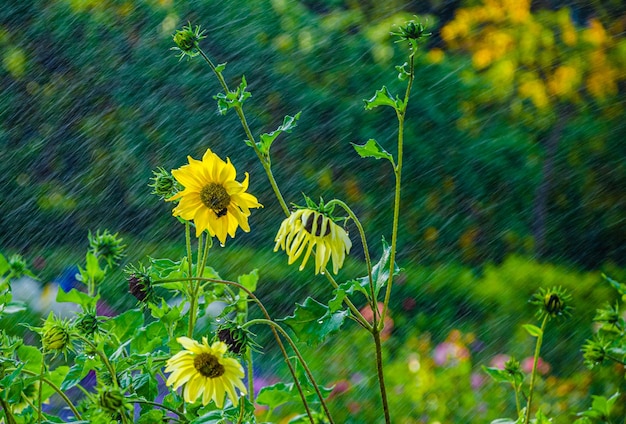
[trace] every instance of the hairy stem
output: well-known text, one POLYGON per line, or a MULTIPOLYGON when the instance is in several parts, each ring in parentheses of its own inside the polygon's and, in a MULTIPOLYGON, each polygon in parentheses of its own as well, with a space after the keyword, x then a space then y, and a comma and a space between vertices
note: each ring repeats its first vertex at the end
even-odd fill
MULTIPOLYGON (((63 399, 70 409, 78 421, 82 421, 82 418, 80 414, 69 398, 66 396, 64 392, 51 381, 44 377, 40 380, 48 385, 63 399)), ((25 369, 21 369, 20 372, 33 376, 38 376, 38 374, 32 371, 25 369)))

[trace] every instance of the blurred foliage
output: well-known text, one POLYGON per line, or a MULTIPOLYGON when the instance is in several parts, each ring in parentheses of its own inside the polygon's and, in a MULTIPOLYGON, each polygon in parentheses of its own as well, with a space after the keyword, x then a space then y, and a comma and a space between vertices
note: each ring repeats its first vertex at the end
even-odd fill
MULTIPOLYGON (((168 207, 147 195, 152 169, 180 167, 188 154, 198 158, 207 146, 234 159, 251 174, 251 190, 266 207, 251 218, 253 244, 268 247, 279 222, 278 208, 254 158, 247 152, 235 116, 220 117, 211 96, 218 90, 201 61, 179 64, 172 51, 171 33, 187 21, 204 25, 209 35, 202 47, 219 63, 228 61, 227 78, 235 85, 244 73, 254 97, 247 104, 252 129, 272 131, 286 115, 303 111, 297 130, 274 143, 274 172, 288 201, 299 202, 301 190, 314 197, 346 199, 371 231, 389 232, 391 169, 354 165, 355 155, 349 142, 361 143, 374 136, 389 150, 396 142, 388 130, 389 113, 364 111, 362 102, 404 54, 390 41, 390 28, 419 12, 434 34, 429 47, 417 60, 418 72, 406 133, 405 213, 400 252, 407 260, 433 263, 456 258, 472 265, 504 258, 507 253, 531 253, 534 193, 541 180, 542 146, 536 142, 551 125, 536 112, 538 97, 524 88, 543 89, 548 102, 575 102, 563 131, 549 205, 547 227, 549 257, 593 268, 610 260, 624 264, 624 201, 619 188, 625 186, 623 105, 616 100, 623 94, 624 72, 623 5, 571 3, 569 10, 554 2, 554 12, 522 8, 529 29, 494 15, 477 29, 462 19, 480 19, 470 6, 491 14, 505 3, 413 2, 253 0, 228 9, 219 2, 200 0, 181 3, 165 0, 120 1, 28 0, 11 3, 0 11, 1 78, 0 115, 0 183, 3 188, 3 212, 0 216, 0 246, 28 254, 52 243, 77 244, 91 229, 108 228, 125 236, 173 238, 179 229, 164 212, 168 207), (465 22, 472 46, 446 46, 449 30, 465 22), (503 37, 508 40, 500 57, 491 49, 489 63, 477 68, 476 54, 503 37), (542 51, 538 56, 514 43, 523 38, 542 51), (544 61, 538 73, 535 62, 511 61, 510 54, 544 61), (506 75, 515 75, 516 87, 498 85, 506 75)), ((393 93, 400 85, 388 85, 393 93)))

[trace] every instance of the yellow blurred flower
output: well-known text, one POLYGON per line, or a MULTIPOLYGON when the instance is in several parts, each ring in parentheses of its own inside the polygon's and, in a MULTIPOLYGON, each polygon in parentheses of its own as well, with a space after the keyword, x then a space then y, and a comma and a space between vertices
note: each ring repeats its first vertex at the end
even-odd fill
POLYGON ((184 385, 183 394, 185 402, 192 403, 201 397, 203 405, 207 405, 212 399, 218 408, 223 408, 225 393, 234 405, 238 402, 238 395, 236 389, 243 395, 247 394, 245 386, 242 381, 244 374, 241 364, 233 358, 223 357, 227 352, 227 345, 219 340, 209 346, 207 338, 203 337, 201 343, 186 337, 180 337, 176 340, 183 346, 184 350, 180 351, 167 361, 165 372, 171 372, 167 380, 166 384, 175 390, 184 385))
POLYGON ((279 247, 287 252, 289 259, 288 264, 294 263, 306 250, 304 258, 299 269, 303 270, 311 254, 313 247, 316 247, 315 258, 315 273, 317 274, 323 271, 332 256, 333 272, 337 274, 351 248, 352 244, 346 231, 323 213, 310 209, 298 209, 282 222, 275 240, 276 244, 273 251, 277 251, 279 247))
POLYGON ((197 238, 204 230, 208 230, 211 236, 217 236, 221 244, 225 243, 227 235, 234 237, 238 226, 245 232, 250 232, 247 218, 250 214, 250 208, 262 207, 255 197, 247 192, 249 176, 246 172, 243 183, 235 181, 236 170, 227 157, 226 163, 208 148, 201 161, 188 157, 189 164, 173 170, 172 175, 185 189, 166 200, 171 201, 180 199, 180 203, 173 209, 173 215, 189 221, 193 220, 196 228, 196 234, 197 238))
POLYGON ((443 61, 445 57, 445 54, 442 49, 438 48, 434 48, 430 50, 429 50, 426 56, 428 61, 431 63, 435 64, 439 63, 443 61))
POLYGON ((491 63, 493 58, 491 52, 487 49, 483 48, 475 52, 472 56, 472 62, 474 67, 478 70, 482 69, 486 67, 491 63))

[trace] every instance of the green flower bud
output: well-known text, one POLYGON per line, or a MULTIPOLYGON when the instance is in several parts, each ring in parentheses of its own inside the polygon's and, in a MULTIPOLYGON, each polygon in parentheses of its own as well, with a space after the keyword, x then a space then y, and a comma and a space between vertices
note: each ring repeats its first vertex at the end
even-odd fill
POLYGON ((19 278, 25 275, 30 275, 27 265, 21 255, 12 255, 9 259, 8 264, 9 262, 9 268, 11 273, 14 278, 19 278))
POLYGON ((391 32, 391 35, 397 36, 401 39, 397 42, 408 41, 412 50, 417 47, 417 43, 422 40, 426 37, 432 34, 425 32, 425 28, 422 23, 412 20, 407 22, 404 26, 399 27, 398 31, 391 32))
POLYGON ((64 325, 58 324, 53 324, 46 329, 44 326, 44 332, 42 336, 42 343, 44 352, 49 352, 58 351, 56 352, 65 351, 69 347, 70 335, 68 331, 64 325))
POLYGON ((112 235, 107 229, 102 234, 98 231, 94 236, 90 231, 88 237, 91 252, 97 257, 105 260, 110 267, 118 263, 120 259, 124 256, 124 251, 126 246, 122 244, 123 239, 118 237, 118 233, 112 235))
POLYGON ((609 343, 605 342, 600 338, 588 340, 583 346, 582 349, 584 360, 585 365, 590 369, 591 369, 600 364, 606 359, 607 355, 607 351, 610 347, 609 343))
POLYGON ((200 26, 196 26, 194 30, 189 23, 188 25, 177 31, 173 36, 173 40, 176 45, 173 49, 180 51, 181 60, 183 56, 193 57, 199 55, 198 44, 201 39, 206 38, 204 35, 204 31, 200 31, 200 26))
POLYGON ((182 189, 181 185, 178 182, 171 174, 171 173, 160 167, 155 171, 153 171, 153 176, 151 179, 152 183, 148 186, 153 188, 152 194, 157 195, 161 199, 166 199, 172 197, 182 189))
POLYGON ((98 332, 99 328, 99 321, 96 315, 90 313, 86 313, 80 317, 76 323, 76 328, 79 332, 85 336, 89 337, 98 332))
POLYGON ((98 404, 101 409, 112 415, 116 416, 120 415, 125 414, 130 407, 126 402, 126 398, 124 394, 118 389, 114 388, 104 388, 99 391, 98 398, 98 404))
POLYGON ((541 318, 547 315, 551 318, 562 317, 570 315, 571 306, 569 304, 571 297, 566 291, 560 287, 554 287, 548 290, 542 288, 531 298, 530 302, 538 307, 537 316, 541 318))
POLYGON ((127 277, 129 292, 141 302, 151 301, 153 297, 153 290, 150 278, 146 270, 143 266, 136 267, 130 264, 125 270, 128 276, 127 277))

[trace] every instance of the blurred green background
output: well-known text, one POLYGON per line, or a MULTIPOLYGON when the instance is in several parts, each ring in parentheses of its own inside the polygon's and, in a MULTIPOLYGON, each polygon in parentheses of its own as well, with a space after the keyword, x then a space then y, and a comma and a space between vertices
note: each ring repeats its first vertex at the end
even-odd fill
MULTIPOLYGON (((601 270, 624 282, 626 259, 626 123, 623 116, 626 69, 626 7, 623 2, 546 1, 529 3, 520 0, 476 1, 340 1, 251 0, 244 2, 149 0, 11 0, 0 9, 0 181, 1 192, 0 247, 4 253, 18 252, 29 258, 44 281, 54 278, 68 265, 83 263, 88 231, 106 228, 121 235, 131 247, 127 260, 182 254, 182 228, 171 215, 171 206, 150 195, 149 179, 158 165, 170 169, 186 164, 186 156, 201 157, 207 147, 234 162, 241 180, 244 171, 251 173, 250 190, 266 206, 250 216, 251 234, 240 233, 225 249, 216 251, 212 265, 227 279, 261 267, 260 297, 269 303, 276 316, 284 316, 309 293, 325 297, 324 281, 287 268, 283 255, 269 253, 283 215, 234 114, 220 116, 213 97, 220 87, 202 60, 179 61, 171 50, 173 32, 186 23, 199 24, 208 32, 201 46, 217 63, 228 62, 225 74, 232 88, 245 73, 252 95, 244 109, 255 134, 272 131, 288 116, 303 111, 297 128, 273 143, 273 171, 288 202, 302 203, 302 196, 345 199, 365 224, 372 249, 377 252, 379 236, 390 236, 393 175, 389 166, 374 160, 360 160, 351 145, 373 138, 395 154, 396 127, 392 110, 365 111, 362 103, 384 84, 395 94, 404 90, 393 67, 406 61, 406 50, 388 32, 416 14, 432 34, 417 58, 417 75, 407 119, 399 265, 407 269, 395 290, 392 314, 397 329, 387 344, 392 360, 405 361, 413 352, 428 351, 430 334, 433 344, 444 342, 455 329, 480 340, 483 347, 471 351, 477 365, 506 350, 532 351, 518 325, 533 319, 526 301, 539 286, 562 285, 572 290, 579 313, 546 343, 546 357, 556 373, 570 377, 583 369, 578 348, 590 334, 594 308, 614 296, 599 276, 601 270)), ((119 295, 119 285, 104 287, 113 306, 132 305, 133 298, 119 295)), ((345 272, 361 275, 360 248, 356 244, 345 272)), ((458 376, 438 380, 449 391, 458 376)), ((465 419, 441 413, 445 422, 465 419)), ((413 411, 416 417, 438 409, 413 411)))

